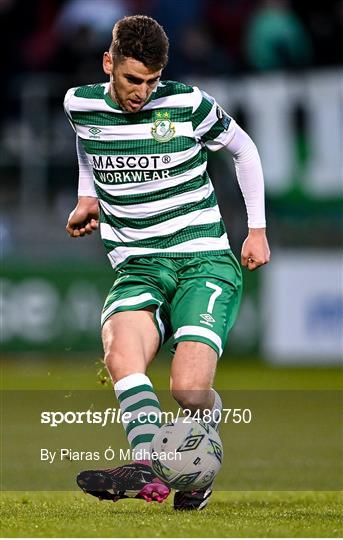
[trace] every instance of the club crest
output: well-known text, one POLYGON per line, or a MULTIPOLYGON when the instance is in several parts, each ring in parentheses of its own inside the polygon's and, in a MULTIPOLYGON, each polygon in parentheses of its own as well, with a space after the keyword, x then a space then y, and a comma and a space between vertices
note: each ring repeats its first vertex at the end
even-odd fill
POLYGON ((172 139, 175 135, 175 127, 171 121, 170 116, 168 112, 157 112, 156 119, 151 130, 152 137, 159 142, 167 142, 172 139))

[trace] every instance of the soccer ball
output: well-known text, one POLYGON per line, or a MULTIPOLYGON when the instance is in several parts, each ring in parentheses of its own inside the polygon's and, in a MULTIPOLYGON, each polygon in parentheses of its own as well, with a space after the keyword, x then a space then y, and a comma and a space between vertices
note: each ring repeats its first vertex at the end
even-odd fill
POLYGON ((198 490, 207 487, 214 479, 221 467, 223 456, 223 447, 219 435, 209 424, 189 418, 180 418, 176 421, 167 423, 161 427, 152 440, 151 445, 151 465, 154 472, 162 481, 172 488, 185 491, 198 490))

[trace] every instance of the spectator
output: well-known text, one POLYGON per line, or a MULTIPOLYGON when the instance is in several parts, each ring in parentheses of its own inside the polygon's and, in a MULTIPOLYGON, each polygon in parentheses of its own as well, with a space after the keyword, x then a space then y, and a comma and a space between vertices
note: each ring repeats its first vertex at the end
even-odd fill
POLYGON ((287 0, 263 0, 260 6, 252 16, 247 29, 245 46, 248 64, 254 69, 258 71, 268 71, 282 69, 292 69, 306 67, 311 64, 312 56, 312 46, 310 38, 297 15, 291 10, 287 0))

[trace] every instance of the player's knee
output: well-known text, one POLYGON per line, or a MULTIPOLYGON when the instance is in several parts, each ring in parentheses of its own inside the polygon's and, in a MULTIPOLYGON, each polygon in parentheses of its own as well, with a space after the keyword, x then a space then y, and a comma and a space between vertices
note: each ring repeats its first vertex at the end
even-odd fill
POLYGON ((195 411, 199 409, 202 410, 207 404, 210 391, 209 389, 194 389, 194 386, 190 387, 186 385, 182 388, 176 386, 171 388, 172 395, 182 409, 188 409, 192 411, 195 411))
POLYGON ((143 357, 139 356, 132 357, 125 352, 116 347, 112 347, 107 350, 105 347, 104 362, 114 384, 115 383, 127 376, 137 373, 145 373, 147 365, 143 357))
POLYGON ((119 351, 109 350, 111 351, 105 351, 104 362, 113 382, 115 383, 122 378, 130 374, 130 371, 128 371, 128 367, 124 357, 119 351))

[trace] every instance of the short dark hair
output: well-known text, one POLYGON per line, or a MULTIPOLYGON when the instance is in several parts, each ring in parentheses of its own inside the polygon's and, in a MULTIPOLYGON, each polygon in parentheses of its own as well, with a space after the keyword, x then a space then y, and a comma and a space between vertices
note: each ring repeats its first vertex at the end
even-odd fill
POLYGON ((136 15, 132 16, 127 16, 117 22, 112 31, 112 41, 110 47, 110 52, 115 60, 121 61, 125 58, 133 58, 141 62, 147 67, 156 71, 165 67, 168 61, 169 40, 160 24, 152 18, 144 15, 136 15))

